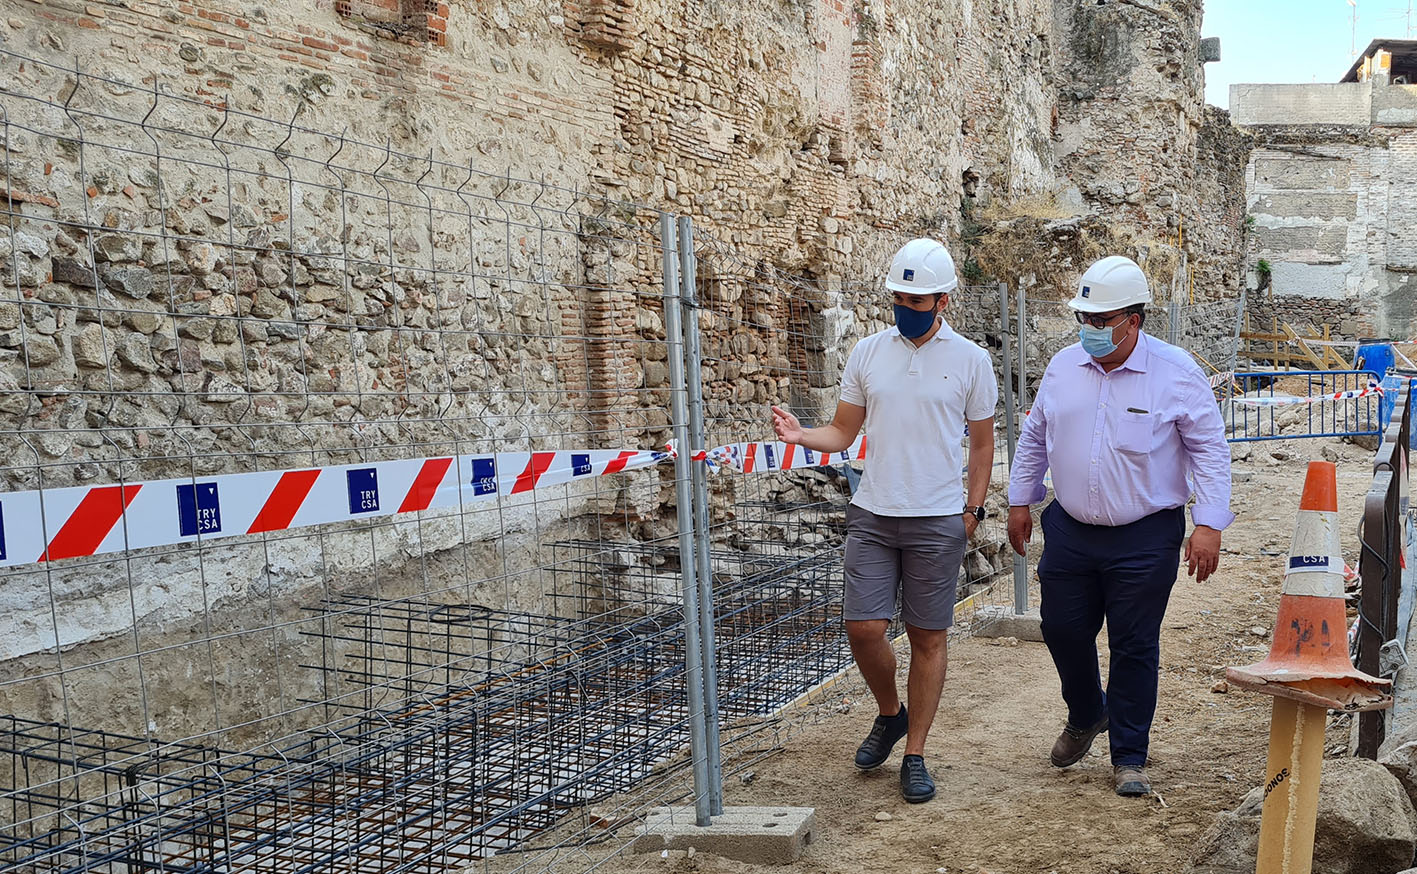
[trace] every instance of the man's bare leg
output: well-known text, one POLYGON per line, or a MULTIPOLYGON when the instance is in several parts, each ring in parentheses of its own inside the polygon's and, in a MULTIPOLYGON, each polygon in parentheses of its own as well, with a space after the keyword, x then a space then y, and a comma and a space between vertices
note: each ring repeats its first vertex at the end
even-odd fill
POLYGON ((907 682, 910 719, 904 755, 923 755, 925 742, 938 708, 947 671, 947 629, 937 630, 922 629, 906 624, 911 646, 911 657, 907 682))
MULTIPOLYGON (((889 623, 885 620, 846 620, 845 624, 849 642, 856 664, 877 702, 880 715, 894 717, 899 713, 901 704, 896 684, 897 661, 893 650, 885 635, 889 623)), ((936 706, 939 699, 939 689, 935 695, 936 706)))

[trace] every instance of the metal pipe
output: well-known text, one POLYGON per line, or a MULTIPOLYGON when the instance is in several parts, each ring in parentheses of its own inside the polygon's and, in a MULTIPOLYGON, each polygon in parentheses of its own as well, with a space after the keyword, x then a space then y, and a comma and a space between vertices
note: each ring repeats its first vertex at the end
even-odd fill
POLYGON ((1008 288, 1006 283, 999 282, 1000 308, 1002 374, 1006 428, 1006 442, 1009 467, 1011 472, 1016 443, 1015 427, 1014 391, 1008 317, 1008 288))
MULTIPOLYGON (((1020 419, 1019 424, 1020 433, 1028 408, 1027 371, 1027 353, 1028 347, 1027 334, 1026 299, 1024 288, 1020 287, 1017 293, 1018 331, 1018 390, 1020 419)), ((1026 557, 1015 553, 1013 559, 1014 585, 1014 611, 1018 616, 1028 611, 1028 577, 1026 557)))
POLYGON ((676 233, 673 217, 667 213, 660 213, 664 296, 664 318, 669 365, 672 430, 677 448, 675 463, 676 508, 681 572, 686 658, 686 691, 689 707, 689 721, 694 781, 696 826, 710 826, 711 814, 704 703, 703 662, 700 634, 700 617, 692 506, 692 449, 689 443, 686 381, 676 233))
MULTIPOLYGON (((704 706, 710 803, 712 815, 722 815, 723 798, 718 696, 716 668, 717 657, 711 547, 711 520, 708 499, 707 464, 693 464, 692 483, 701 647, 703 662, 704 706)), ((686 308, 683 327, 686 355, 690 442, 687 448, 696 451, 706 447, 701 360, 702 355, 696 280, 696 257, 694 252, 692 220, 681 216, 678 221, 678 238, 682 305, 686 308)))

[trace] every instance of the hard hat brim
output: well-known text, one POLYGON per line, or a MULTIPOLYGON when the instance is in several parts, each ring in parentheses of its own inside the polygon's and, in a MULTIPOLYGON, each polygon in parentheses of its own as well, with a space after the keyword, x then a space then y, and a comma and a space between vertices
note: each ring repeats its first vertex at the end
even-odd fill
POLYGON ((1090 313, 1097 313, 1117 311, 1139 304, 1150 304, 1151 300, 1149 296, 1143 299, 1131 300, 1123 303, 1113 302, 1102 303, 1076 297, 1068 301, 1068 306, 1075 311, 1090 313))
POLYGON ((957 288, 958 284, 957 280, 932 289, 924 289, 918 286, 900 283, 888 278, 884 283, 887 290, 893 292, 922 295, 931 294, 948 294, 957 288))

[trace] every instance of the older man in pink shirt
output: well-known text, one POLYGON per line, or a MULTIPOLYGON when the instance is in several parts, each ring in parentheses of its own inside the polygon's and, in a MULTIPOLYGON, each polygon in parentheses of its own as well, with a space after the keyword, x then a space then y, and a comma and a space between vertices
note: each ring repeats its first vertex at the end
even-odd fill
POLYGON ((1194 494, 1194 531, 1184 547, 1189 573, 1202 583, 1217 567, 1222 530, 1232 522, 1230 456, 1219 411, 1207 379, 1186 351, 1144 334, 1145 306, 1152 299, 1143 271, 1128 258, 1110 256, 1089 267, 1071 303, 1080 324, 1080 343, 1061 350, 1049 363, 1018 442, 1010 478, 1008 530, 1013 549, 1023 555, 1033 530, 1029 506, 1045 498, 1044 473, 1051 469, 1055 499, 1040 516, 1045 545, 1038 565, 1043 635, 1058 672, 1069 717, 1050 757, 1053 765, 1064 768, 1083 759, 1098 733, 1109 731, 1116 792, 1125 796, 1148 795, 1152 790, 1145 768, 1157 695, 1160 625, 1178 572, 1186 526, 1184 508, 1194 494), (1105 618, 1111 655, 1106 691, 1101 684, 1095 640, 1105 618))

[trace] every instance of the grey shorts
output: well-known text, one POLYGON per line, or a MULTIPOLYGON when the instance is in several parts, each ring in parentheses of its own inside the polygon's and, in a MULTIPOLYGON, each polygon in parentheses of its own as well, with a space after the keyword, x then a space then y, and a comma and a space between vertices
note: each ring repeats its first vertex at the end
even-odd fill
POLYGON ((953 623, 958 574, 967 544, 963 515, 916 517, 884 517, 851 504, 847 509, 847 535, 845 557, 845 592, 843 614, 845 620, 890 620, 894 615, 898 589, 900 593, 902 619, 909 625, 928 630, 948 629, 953 623))

